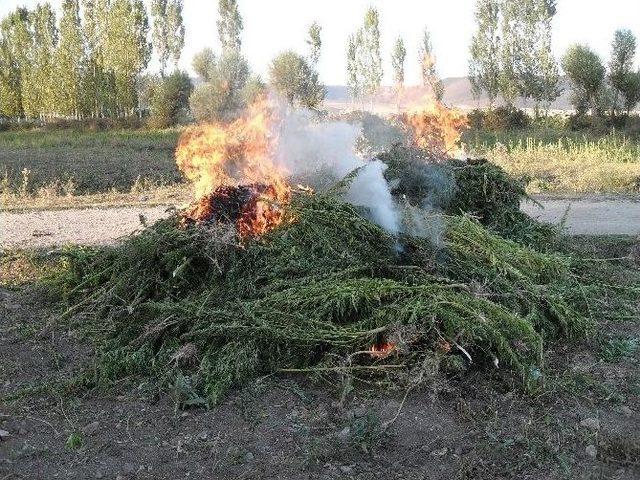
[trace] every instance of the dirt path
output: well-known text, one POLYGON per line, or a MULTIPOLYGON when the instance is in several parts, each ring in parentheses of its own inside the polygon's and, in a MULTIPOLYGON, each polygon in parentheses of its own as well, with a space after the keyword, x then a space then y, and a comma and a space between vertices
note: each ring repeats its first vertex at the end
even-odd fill
POLYGON ((149 224, 166 215, 166 206, 160 207, 132 207, 101 209, 75 209, 52 211, 41 211, 22 213, 14 213, 0 212, 0 248, 15 247, 43 247, 68 244, 108 244, 123 236, 131 233, 141 227, 141 214, 149 224))
POLYGON ((530 203, 523 204, 523 210, 533 217, 548 222, 556 224, 561 222, 566 213, 565 229, 571 234, 581 234, 604 235, 608 234, 631 235, 640 235, 640 201, 631 199, 594 199, 538 199, 543 207, 530 203))
MULTIPOLYGON (((77 209, 20 213, 0 212, 0 247, 43 247, 67 244, 110 244, 118 238, 131 233, 141 226, 140 219, 141 214, 150 223, 166 215, 166 206, 158 207, 132 207, 101 209, 77 209)), ((567 232, 574 234, 617 234, 636 235, 640 234, 640 202, 628 199, 545 199, 540 201, 544 208, 528 203, 522 207, 529 214, 544 221, 559 223, 569 208, 566 223, 567 232)))

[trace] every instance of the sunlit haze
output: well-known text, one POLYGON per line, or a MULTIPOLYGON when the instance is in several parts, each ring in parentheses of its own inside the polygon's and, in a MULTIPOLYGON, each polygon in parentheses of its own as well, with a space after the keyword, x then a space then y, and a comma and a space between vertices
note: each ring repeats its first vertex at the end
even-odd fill
MULTIPOLYGON (((431 31, 440 74, 444 77, 466 76, 469 42, 474 30, 473 0, 428 1, 424 0, 335 0, 310 1, 289 0, 239 0, 239 7, 244 20, 243 51, 254 69, 265 77, 269 62, 277 53, 289 49, 306 52, 305 36, 309 24, 316 20, 321 24, 323 45, 320 67, 321 79, 326 84, 345 84, 346 46, 347 38, 361 24, 366 7, 373 4, 380 11, 383 57, 385 64, 385 83, 391 83, 389 61, 392 42, 401 34, 407 46, 407 84, 416 84, 419 78, 417 52, 422 30, 426 27, 431 31)), ((554 21, 554 49, 557 57, 573 42, 586 42, 604 58, 608 57, 610 43, 616 28, 628 28, 640 36, 640 8, 637 0, 610 0, 605 4, 591 0, 558 0, 558 13, 554 21)), ((186 43, 180 66, 191 71, 191 59, 195 53, 205 47, 219 48, 216 26, 218 2, 210 0, 185 0, 184 13, 186 28, 186 43)), ((39 0, 0 0, 0 16, 20 5, 33 7, 39 0)), ((63 0, 51 0, 51 4, 59 9, 63 0)), ((152 61, 151 70, 157 66, 152 61)))

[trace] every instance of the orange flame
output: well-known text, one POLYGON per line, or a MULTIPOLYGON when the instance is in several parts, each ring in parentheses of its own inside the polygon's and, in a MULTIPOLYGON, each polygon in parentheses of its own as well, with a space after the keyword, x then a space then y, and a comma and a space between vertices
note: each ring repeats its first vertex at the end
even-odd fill
POLYGON ((372 345, 368 352, 373 357, 382 359, 386 358, 392 354, 396 349, 396 343, 381 343, 372 345))
POLYGON ((238 232, 243 236, 258 236, 277 226, 283 220, 280 205, 289 201, 290 190, 284 178, 284 171, 274 163, 274 151, 277 144, 277 137, 273 135, 275 117, 265 100, 260 100, 247 109, 246 115, 228 124, 216 123, 198 125, 187 129, 180 138, 176 152, 176 160, 179 170, 194 184, 196 203, 184 213, 184 218, 195 223, 210 220, 221 206, 228 206, 229 201, 235 202, 238 232), (244 186, 242 191, 230 188, 244 186))
POLYGON ((435 99, 428 97, 424 106, 418 107, 404 113, 400 117, 401 122, 411 131, 413 143, 416 147, 437 153, 455 156, 461 155, 460 141, 462 133, 468 126, 467 116, 459 110, 447 107, 435 99))

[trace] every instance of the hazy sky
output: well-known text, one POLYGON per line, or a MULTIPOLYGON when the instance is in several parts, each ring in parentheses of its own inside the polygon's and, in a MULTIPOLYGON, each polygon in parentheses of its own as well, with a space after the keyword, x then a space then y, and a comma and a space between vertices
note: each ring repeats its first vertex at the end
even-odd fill
MULTIPOLYGON (((474 30, 473 11, 474 0, 239 0, 240 10, 244 20, 243 51, 256 71, 265 77, 269 61, 279 52, 290 48, 306 54, 305 36, 308 25, 316 19, 322 26, 323 48, 320 69, 322 80, 328 84, 345 84, 345 55, 347 38, 361 22, 367 6, 373 5, 380 9, 383 57, 385 64, 385 83, 390 83, 390 48, 397 35, 402 35, 408 50, 407 69, 407 83, 417 83, 419 77, 417 50, 422 30, 426 27, 431 31, 440 74, 444 77, 466 75, 469 43, 474 30)), ((554 33, 554 50, 558 57, 570 43, 586 42, 604 58, 608 58, 609 46, 616 28, 629 28, 640 38, 640 0, 559 0, 554 33)), ((184 0, 184 13, 187 32, 181 67, 188 70, 194 53, 207 46, 218 50, 219 46, 216 30, 217 0, 184 0)), ((39 0, 0 0, 0 16, 20 5, 34 6, 39 0)), ((54 6, 58 7, 63 0, 51 0, 54 6)))

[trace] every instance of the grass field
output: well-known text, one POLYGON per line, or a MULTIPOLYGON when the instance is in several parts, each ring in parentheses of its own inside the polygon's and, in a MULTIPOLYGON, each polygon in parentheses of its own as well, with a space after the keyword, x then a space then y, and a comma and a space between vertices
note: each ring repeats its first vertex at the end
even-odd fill
POLYGON ((527 178, 529 192, 534 193, 617 193, 630 194, 640 192, 640 144, 637 139, 632 139, 614 132, 604 136, 599 136, 557 129, 546 128, 511 132, 496 133, 472 131, 466 132, 464 140, 471 154, 485 156, 515 176, 527 178))
POLYGON ((0 192, 6 207, 19 207, 24 204, 48 206, 78 203, 78 197, 89 196, 90 203, 102 203, 112 201, 119 203, 131 203, 142 195, 152 196, 158 200, 174 197, 176 191, 170 187, 181 181, 181 177, 175 166, 174 152, 179 130, 153 131, 113 131, 105 132, 35 131, 6 132, 0 133, 0 192))
MULTIPOLYGON (((17 210, 27 208, 64 208, 89 205, 115 205, 179 203, 188 199, 189 194, 175 165, 174 150, 180 131, 175 129, 162 131, 126 130, 97 132, 59 131, 24 131, 0 133, 0 198, 3 208, 17 210)), ((514 175, 528 179, 528 192, 558 194, 573 193, 632 194, 640 191, 640 141, 614 133, 602 137, 555 128, 532 128, 524 131, 497 133, 471 130, 465 133, 463 140, 470 154, 487 157, 514 175)))

